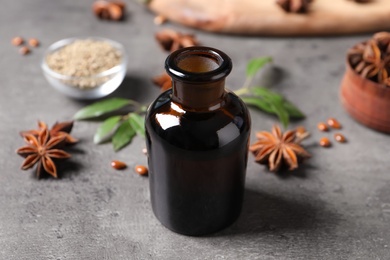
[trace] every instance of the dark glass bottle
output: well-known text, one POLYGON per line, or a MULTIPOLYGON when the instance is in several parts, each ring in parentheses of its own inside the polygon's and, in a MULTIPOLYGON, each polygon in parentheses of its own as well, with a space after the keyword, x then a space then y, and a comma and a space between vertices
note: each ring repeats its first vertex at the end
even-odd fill
POLYGON ((225 79, 232 69, 231 59, 224 53, 218 50, 206 47, 191 47, 179 50, 173 53, 166 59, 165 68, 173 80, 172 89, 161 94, 149 107, 146 118, 146 129, 149 169, 151 200, 154 213, 163 225, 176 232, 187 235, 203 235, 218 231, 234 222, 240 214, 243 197, 250 130, 250 118, 245 104, 233 93, 225 90, 225 79))

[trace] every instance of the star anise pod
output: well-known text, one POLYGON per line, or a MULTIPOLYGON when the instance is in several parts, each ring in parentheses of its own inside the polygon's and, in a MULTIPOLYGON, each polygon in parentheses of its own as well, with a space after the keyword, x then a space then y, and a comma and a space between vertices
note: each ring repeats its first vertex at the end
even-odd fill
MULTIPOLYGON (((49 133, 51 137, 64 136, 65 138, 65 143, 70 144, 74 144, 78 142, 78 140, 71 136, 70 133, 73 127, 73 121, 66 121, 64 122, 56 122, 52 127, 49 132, 49 133)), ((41 121, 38 121, 38 129, 36 129, 25 131, 20 132, 20 134, 23 138, 26 134, 31 134, 35 136, 38 136, 41 131, 45 128, 47 128, 47 124, 41 121)))
POLYGON ((165 72, 162 74, 157 76, 152 79, 153 83, 157 86, 160 87, 162 92, 167 90, 171 88, 172 86, 172 80, 170 76, 165 72))
POLYGON ((188 34, 183 34, 173 30, 169 29, 165 29, 155 34, 155 37, 157 41, 163 50, 172 52, 182 48, 194 46, 199 44, 194 35, 188 34))
POLYGON ((389 75, 390 61, 390 57, 383 53, 380 48, 377 41, 373 38, 364 45, 358 45, 349 52, 349 59, 356 72, 362 75, 363 77, 376 80, 379 83, 385 84, 389 75), (360 53, 361 51, 361 57, 360 53))
POLYGON ((276 0, 276 3, 281 6, 281 8, 285 10, 286 12, 299 13, 303 13, 307 12, 310 4, 313 0, 276 0))
POLYGON ((48 173, 55 178, 57 178, 57 170, 53 158, 61 159, 68 158, 72 155, 62 150, 56 149, 61 143, 65 141, 65 136, 61 135, 54 137, 50 137, 49 130, 45 126, 39 133, 37 137, 35 135, 26 133, 24 136, 24 139, 27 145, 20 148, 16 151, 19 155, 25 158, 25 159, 21 167, 22 170, 26 170, 32 168, 36 163, 37 165, 36 172, 38 179, 42 171, 42 168, 48 173))
POLYGON ((295 130, 288 131, 283 134, 279 126, 275 125, 272 129, 272 133, 265 131, 259 132, 255 135, 259 140, 252 145, 251 145, 249 149, 255 156, 255 160, 259 163, 268 165, 270 171, 276 172, 283 166, 287 166, 289 170, 293 170, 298 168, 298 163, 303 159, 311 157, 310 155, 299 143, 303 139, 297 139, 295 130))

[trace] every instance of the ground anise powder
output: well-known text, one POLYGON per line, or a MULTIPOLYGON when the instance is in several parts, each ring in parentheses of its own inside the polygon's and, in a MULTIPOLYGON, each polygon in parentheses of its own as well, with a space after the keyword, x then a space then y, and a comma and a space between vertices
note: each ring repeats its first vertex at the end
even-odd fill
MULTIPOLYGON (((98 82, 98 79, 90 78, 89 77, 99 74, 120 64, 122 59, 122 56, 120 52, 108 42, 89 39, 84 40, 77 40, 54 52, 46 56, 46 61, 50 69, 62 75, 77 77, 81 77, 78 79, 72 80, 71 85, 75 86, 81 89, 86 89, 93 88, 104 82, 98 82)), ((104 81, 105 79, 98 78, 100 81, 104 81)))

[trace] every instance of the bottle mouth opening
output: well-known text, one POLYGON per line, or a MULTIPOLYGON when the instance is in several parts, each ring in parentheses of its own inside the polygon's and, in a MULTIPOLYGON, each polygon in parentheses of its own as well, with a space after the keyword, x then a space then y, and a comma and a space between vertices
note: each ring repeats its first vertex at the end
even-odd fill
POLYGON ((226 77, 231 72, 232 66, 231 59, 223 52, 213 48, 198 46, 184 48, 174 52, 167 57, 165 64, 165 68, 170 76, 179 80, 186 81, 202 82, 213 81, 217 81, 226 77))
POLYGON ((187 72, 197 73, 201 73, 210 72, 217 69, 220 65, 223 62, 217 58, 219 57, 215 57, 210 55, 206 55, 202 53, 189 53, 191 54, 181 56, 175 61, 177 66, 181 69, 187 72))

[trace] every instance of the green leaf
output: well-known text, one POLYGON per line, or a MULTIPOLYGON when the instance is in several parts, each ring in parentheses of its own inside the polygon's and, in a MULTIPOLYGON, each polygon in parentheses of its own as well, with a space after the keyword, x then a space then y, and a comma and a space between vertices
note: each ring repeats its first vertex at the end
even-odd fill
POLYGON ((98 117, 107 113, 117 110, 126 106, 133 103, 133 101, 128 99, 120 98, 112 98, 110 99, 109 99, 97 102, 85 107, 77 112, 74 116, 74 119, 79 120, 88 119, 98 117))
POLYGON ((251 87, 251 92, 256 96, 254 97, 259 97, 263 98, 266 103, 272 104, 277 107, 272 108, 277 115, 278 115, 281 120, 283 120, 288 123, 288 120, 285 120, 286 117, 284 112, 286 112, 287 113, 289 117, 296 118, 304 118, 304 114, 293 104, 287 100, 285 100, 283 96, 266 88, 262 87, 253 87, 252 89, 251 87))
POLYGON ((254 87, 250 89, 252 90, 251 91, 254 95, 259 96, 272 100, 276 102, 280 102, 283 100, 283 96, 264 87, 254 87))
POLYGON ((279 102, 274 102, 269 104, 272 106, 273 110, 278 117, 285 129, 286 128, 287 128, 289 121, 289 115, 288 113, 283 106, 283 103, 279 102))
POLYGON ((253 106, 259 109, 268 113, 276 115, 279 119, 284 127, 286 128, 288 125, 289 119, 289 115, 285 108, 283 107, 283 103, 272 100, 262 99, 258 97, 242 97, 242 100, 248 105, 253 106))
POLYGON ((112 140, 113 146, 115 151, 117 151, 124 147, 131 142, 131 141, 136 134, 136 132, 132 127, 128 119, 120 125, 115 133, 112 138, 112 140))
POLYGON ((106 119, 99 127, 96 132, 94 136, 94 142, 95 144, 99 144, 105 141, 108 141, 114 132, 114 131, 116 127, 119 123, 121 119, 121 116, 114 116, 106 119))
POLYGON ((265 101, 257 97, 242 97, 242 100, 248 105, 253 106, 259 109, 272 114, 274 113, 274 111, 271 105, 265 101))
POLYGON ((246 72, 247 77, 253 77, 258 71, 260 69, 265 65, 268 63, 269 63, 273 60, 272 59, 271 57, 259 57, 261 58, 256 58, 249 61, 247 65, 246 72))
POLYGON ((143 136, 141 137, 145 137, 145 128, 144 123, 145 125, 144 118, 145 117, 139 116, 141 115, 135 113, 131 113, 129 117, 129 121, 132 127, 136 132, 137 134, 143 136))
POLYGON ((286 100, 284 100, 283 106, 284 108, 288 113, 290 117, 300 119, 305 117, 305 116, 295 105, 290 102, 286 100))

